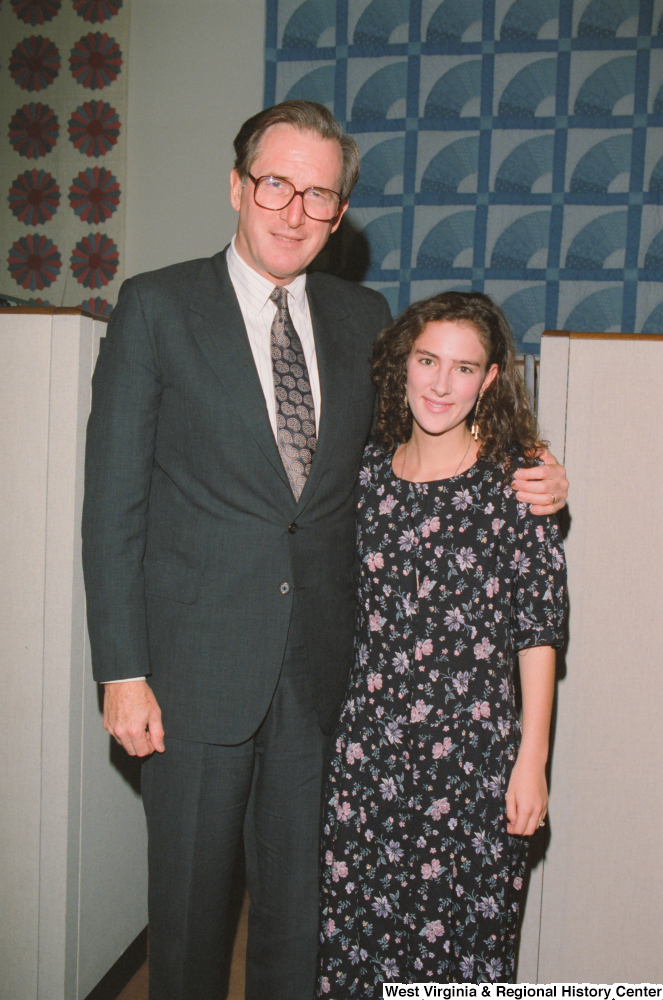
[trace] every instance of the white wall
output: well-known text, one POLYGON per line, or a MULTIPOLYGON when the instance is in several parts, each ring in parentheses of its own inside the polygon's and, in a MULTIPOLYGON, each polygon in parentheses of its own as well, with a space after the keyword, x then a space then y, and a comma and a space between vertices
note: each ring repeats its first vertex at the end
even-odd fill
POLYGON ((263 107, 265 3, 259 0, 132 0, 131 9, 127 138, 128 150, 125 276, 190 258, 211 255, 225 245, 236 228, 236 216, 228 201, 228 178, 233 159, 232 141, 243 121, 263 107))

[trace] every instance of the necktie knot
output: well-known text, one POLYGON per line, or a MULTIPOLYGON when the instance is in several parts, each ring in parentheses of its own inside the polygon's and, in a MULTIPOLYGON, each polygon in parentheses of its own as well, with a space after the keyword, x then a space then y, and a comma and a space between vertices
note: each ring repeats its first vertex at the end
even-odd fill
POLYGON ((283 286, 275 286, 269 297, 271 301, 275 302, 277 309, 282 310, 287 309, 287 289, 283 286))

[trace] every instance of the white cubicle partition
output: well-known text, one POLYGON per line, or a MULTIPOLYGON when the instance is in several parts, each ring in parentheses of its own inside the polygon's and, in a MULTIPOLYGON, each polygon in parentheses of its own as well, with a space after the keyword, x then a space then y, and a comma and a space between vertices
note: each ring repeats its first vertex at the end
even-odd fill
POLYGON ((570 524, 565 542, 569 571, 570 611, 569 641, 559 683, 551 782, 549 836, 544 860, 533 871, 523 930, 519 968, 520 982, 663 983, 663 453, 663 336, 553 332, 542 336, 538 419, 555 455, 565 463, 571 486, 568 510, 570 524))
POLYGON ((37 310, 0 309, 0 680, 0 1000, 83 1000, 146 924, 146 838, 136 767, 115 753, 102 727, 97 689, 91 680, 80 553, 80 526, 85 428, 90 404, 90 380, 105 322, 86 317, 74 309, 37 310))

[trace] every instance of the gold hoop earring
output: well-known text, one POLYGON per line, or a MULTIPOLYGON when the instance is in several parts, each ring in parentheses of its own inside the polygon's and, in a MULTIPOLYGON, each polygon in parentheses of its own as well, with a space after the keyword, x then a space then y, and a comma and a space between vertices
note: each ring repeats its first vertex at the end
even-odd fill
POLYGON ((479 393, 475 407, 474 417, 470 432, 475 442, 478 441, 479 435, 479 428, 477 418, 482 397, 484 393, 483 388, 479 393))

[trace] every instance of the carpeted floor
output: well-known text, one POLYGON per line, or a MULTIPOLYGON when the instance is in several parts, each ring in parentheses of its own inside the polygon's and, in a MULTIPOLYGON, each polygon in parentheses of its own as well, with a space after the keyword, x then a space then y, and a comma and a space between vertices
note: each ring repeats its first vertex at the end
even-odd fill
MULTIPOLYGON (((238 922, 233 948, 229 987, 226 1000, 244 1000, 244 968, 247 932, 248 898, 245 894, 238 922)), ((148 994, 149 964, 149 958, 117 998, 117 1000, 147 1000, 148 994)))

